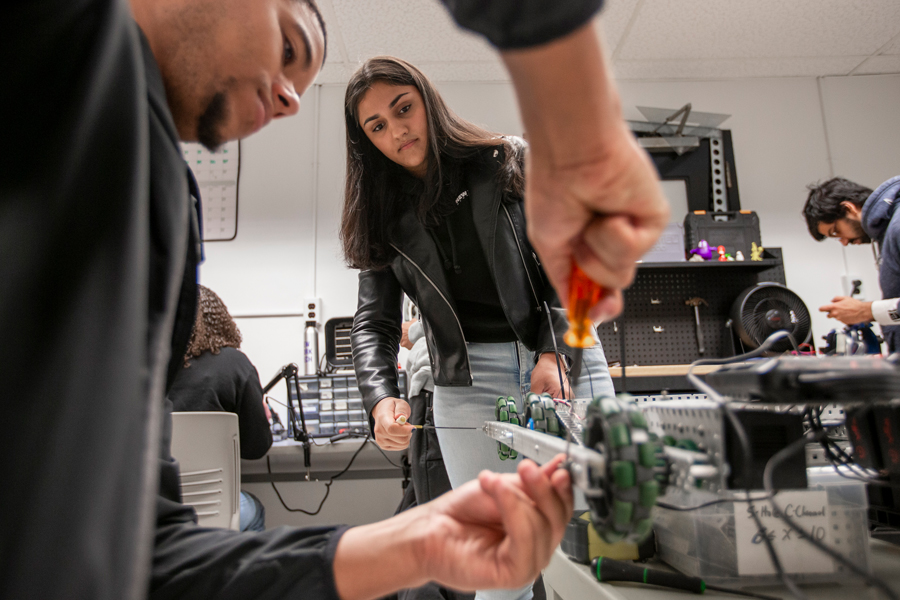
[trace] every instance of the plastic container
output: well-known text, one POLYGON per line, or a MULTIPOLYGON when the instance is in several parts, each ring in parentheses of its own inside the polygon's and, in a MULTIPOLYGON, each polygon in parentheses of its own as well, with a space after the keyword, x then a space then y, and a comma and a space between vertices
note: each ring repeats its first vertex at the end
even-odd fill
MULTIPOLYGON (((657 507, 654 516, 654 530, 657 537, 658 557, 682 573, 703 578, 711 583, 740 586, 778 584, 779 579, 768 559, 748 568, 748 551, 757 557, 766 552, 763 540, 755 536, 751 539, 744 533, 743 549, 739 549, 736 515, 741 519, 749 518, 746 502, 725 502, 689 512, 676 511, 657 507), (739 560, 739 550, 745 554, 739 560), (764 567, 769 573, 759 572, 764 567)), ((869 570, 869 541, 867 523, 867 503, 865 486, 836 475, 831 468, 808 469, 809 489, 785 491, 775 496, 780 505, 788 510, 782 499, 790 501, 793 511, 804 505, 804 498, 809 500, 810 512, 819 512, 823 491, 827 499, 823 516, 807 518, 817 537, 865 570, 869 570)), ((755 509, 770 517, 763 522, 775 538, 775 548, 793 579, 802 582, 827 582, 843 580, 854 573, 805 541, 796 538, 796 532, 786 533, 788 526, 771 515, 771 504, 765 500, 754 500, 755 509)), ((703 497, 693 493, 688 501, 680 502, 665 498, 670 504, 696 505, 710 500, 709 494, 703 497)))

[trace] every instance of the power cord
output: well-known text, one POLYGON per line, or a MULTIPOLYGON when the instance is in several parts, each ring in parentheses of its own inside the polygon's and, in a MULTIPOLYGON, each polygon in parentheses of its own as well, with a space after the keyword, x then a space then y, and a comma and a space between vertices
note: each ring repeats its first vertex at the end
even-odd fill
POLYGON ((547 302, 543 300, 543 305, 550 329, 551 333, 556 361, 556 364, 559 377, 560 387, 560 393, 563 400, 566 400, 565 385, 565 381, 560 363, 561 357, 556 340, 556 336, 549 307, 547 302))
POLYGON ((709 365, 721 365, 739 362, 760 356, 766 352, 778 341, 785 337, 792 337, 789 332, 781 330, 772 334, 756 349, 746 353, 729 358, 717 359, 701 359, 692 363, 687 374, 687 379, 698 389, 705 392, 709 398, 717 404, 731 424, 737 436, 742 449, 744 465, 743 477, 746 489, 748 509, 763 540, 772 563, 781 581, 794 597, 800 600, 806 600, 806 596, 788 576, 783 567, 776 551, 757 512, 754 507, 749 484, 751 476, 752 449, 744 427, 733 410, 719 393, 696 375, 692 372, 696 366, 709 365))
POLYGON ((835 550, 829 547, 821 541, 811 536, 781 509, 773 496, 773 478, 775 469, 794 454, 804 449, 807 443, 814 441, 819 441, 820 432, 809 432, 803 437, 795 441, 775 454, 767 463, 763 473, 763 481, 764 489, 769 493, 769 501, 776 515, 786 524, 797 533, 800 538, 808 542, 843 565, 862 578, 869 584, 881 590, 890 600, 898 600, 898 595, 881 579, 867 572, 835 550))
MULTIPOLYGON (((285 510, 289 512, 299 512, 310 516, 314 516, 319 514, 325 502, 329 496, 331 487, 334 481, 346 473, 351 467, 356 458, 366 446, 369 440, 369 434, 367 432, 363 441, 359 448, 355 451, 346 467, 338 473, 332 476, 325 484, 326 490, 325 494, 320 503, 315 511, 309 511, 299 508, 292 508, 287 505, 276 486, 274 481, 269 481, 272 487, 285 510)), ((270 477, 272 474, 269 456, 266 456, 267 470, 270 477)))

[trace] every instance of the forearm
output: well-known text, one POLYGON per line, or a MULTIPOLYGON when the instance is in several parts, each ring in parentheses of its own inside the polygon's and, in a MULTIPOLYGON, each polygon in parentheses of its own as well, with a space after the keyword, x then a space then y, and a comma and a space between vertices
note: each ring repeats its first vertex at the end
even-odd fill
POLYGON ((602 157, 609 147, 607 141, 623 133, 620 100, 609 69, 604 58, 600 41, 592 24, 588 23, 567 36, 538 47, 503 52, 502 56, 513 80, 527 135, 534 164, 543 164, 559 168, 574 167, 602 157))
POLYGON ((418 587, 429 581, 421 572, 418 548, 419 547, 422 528, 417 526, 419 511, 413 510, 384 521, 352 528, 343 535, 338 545, 334 561, 334 575, 339 596, 344 600, 366 600, 385 596, 400 589, 418 587))

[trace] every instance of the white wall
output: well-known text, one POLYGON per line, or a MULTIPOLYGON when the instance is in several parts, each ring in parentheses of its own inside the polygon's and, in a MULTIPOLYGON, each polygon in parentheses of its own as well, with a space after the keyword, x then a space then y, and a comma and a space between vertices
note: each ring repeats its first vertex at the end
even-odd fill
MULTIPOLYGON (((816 308, 841 291, 841 276, 845 271, 844 251, 836 241, 815 242, 808 234, 800 213, 809 183, 840 174, 872 187, 900 171, 895 161, 900 125, 895 106, 900 93, 900 75, 827 78, 793 78, 698 82, 625 82, 620 85, 626 118, 640 118, 635 105, 678 107, 690 101, 696 110, 732 114, 723 126, 732 129, 742 207, 759 212, 763 245, 783 247, 788 287, 799 293, 814 314, 813 330, 818 338, 836 324, 816 314, 816 308)), ((299 116, 275 123, 242 143, 238 233, 235 241, 208 243, 200 280, 220 294, 238 320, 245 339, 244 349, 257 366, 264 384, 284 363, 302 361, 302 300, 312 295, 322 298, 322 323, 330 317, 353 315, 356 304, 356 274, 343 266, 338 238, 345 157, 342 109, 343 87, 336 84, 314 87, 304 99, 299 116), (267 315, 298 315, 258 318, 267 315)), ((498 131, 519 134, 523 132, 510 85, 502 83, 443 83, 438 85, 449 105, 464 117, 498 131)), ((862 276, 868 296, 880 296, 868 247, 846 249, 846 261, 851 274, 862 276)), ((276 397, 284 396, 279 385, 276 397)))

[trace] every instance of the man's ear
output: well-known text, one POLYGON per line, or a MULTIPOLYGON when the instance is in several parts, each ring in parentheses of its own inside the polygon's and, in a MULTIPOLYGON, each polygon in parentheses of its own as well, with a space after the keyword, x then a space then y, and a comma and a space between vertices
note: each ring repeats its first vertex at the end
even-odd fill
POLYGON ((840 204, 844 210, 844 218, 848 218, 857 221, 861 221, 861 208, 857 206, 852 202, 845 200, 840 204))

